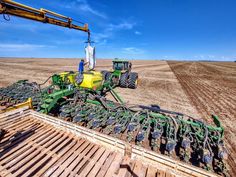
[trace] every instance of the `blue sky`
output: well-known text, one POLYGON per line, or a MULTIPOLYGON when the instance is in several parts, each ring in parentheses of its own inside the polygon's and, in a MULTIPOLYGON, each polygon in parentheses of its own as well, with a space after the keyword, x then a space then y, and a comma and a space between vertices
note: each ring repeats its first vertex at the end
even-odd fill
MULTIPOLYGON (((97 58, 116 58, 114 57, 133 59, 181 59, 185 60, 189 59, 194 60, 236 60, 236 0, 133 0, 71 0, 53 1, 43 0, 39 1, 25 0, 16 1, 22 3, 38 8, 45 8, 65 15, 84 22, 88 23, 92 33, 92 38, 95 42, 97 58)), ((60 57, 71 58, 84 56, 85 41, 87 37, 85 33, 73 30, 31 21, 14 17, 7 23, 0 15, 0 56, 6 57, 10 56, 23 57, 60 57)))

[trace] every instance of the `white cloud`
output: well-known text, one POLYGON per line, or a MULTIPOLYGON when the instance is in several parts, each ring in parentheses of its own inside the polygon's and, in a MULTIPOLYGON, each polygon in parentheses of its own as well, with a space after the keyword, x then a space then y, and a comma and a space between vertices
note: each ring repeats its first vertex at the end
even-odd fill
POLYGON ((217 55, 213 55, 209 54, 211 55, 196 55, 192 57, 189 58, 192 58, 194 60, 202 60, 217 61, 232 61, 233 59, 233 57, 231 56, 225 56, 217 55))
POLYGON ((100 43, 100 42, 104 43, 103 40, 106 39, 113 37, 116 32, 124 30, 129 30, 133 29, 136 24, 135 22, 131 22, 123 21, 122 23, 116 24, 110 24, 105 27, 103 31, 99 33, 94 33, 93 31, 92 36, 93 34, 92 38, 96 41, 94 42, 100 43))
POLYGON ((75 0, 77 1, 72 1, 68 4, 67 4, 63 7, 70 9, 76 9, 76 11, 79 11, 88 12, 96 16, 106 19, 107 17, 108 16, 104 13, 97 10, 90 5, 87 1, 88 0, 75 0))
POLYGON ((210 59, 215 59, 215 56, 213 55, 208 55, 207 57, 210 59))
POLYGON ((92 14, 100 17, 106 19, 104 18, 108 18, 107 17, 105 14, 94 9, 88 4, 86 3, 87 4, 83 4, 79 6, 80 10, 87 12, 93 13, 92 14))
POLYGON ((110 33, 102 32, 104 33, 92 33, 92 37, 91 35, 93 41, 96 43, 101 44, 99 43, 103 43, 104 45, 104 41, 105 39, 107 43, 107 39, 111 37, 113 35, 110 33))
POLYGON ((20 51, 33 50, 41 48, 55 47, 53 46, 44 45, 28 44, 0 44, 0 51, 20 51))
POLYGON ((123 53, 135 55, 138 54, 143 54, 145 51, 142 49, 141 49, 134 47, 129 47, 121 49, 123 50, 123 53))
POLYGON ((117 24, 109 24, 108 29, 107 27, 107 31, 124 30, 128 30, 133 29, 133 27, 137 24, 134 22, 130 22, 124 21, 124 22, 117 24))
POLYGON ((141 35, 143 34, 139 31, 138 31, 133 32, 137 35, 141 35))

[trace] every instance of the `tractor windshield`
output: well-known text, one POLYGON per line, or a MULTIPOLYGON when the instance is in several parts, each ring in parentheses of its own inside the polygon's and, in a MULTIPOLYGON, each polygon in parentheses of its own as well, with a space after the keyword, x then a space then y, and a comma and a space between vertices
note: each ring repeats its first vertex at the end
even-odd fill
POLYGON ((128 66, 128 62, 114 62, 113 65, 113 69, 116 70, 127 70, 128 66))

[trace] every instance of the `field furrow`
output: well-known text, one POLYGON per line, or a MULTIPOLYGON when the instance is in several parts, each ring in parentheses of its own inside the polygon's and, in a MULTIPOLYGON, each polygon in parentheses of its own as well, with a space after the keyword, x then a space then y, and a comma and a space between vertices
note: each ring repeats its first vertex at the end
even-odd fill
POLYGON ((236 168, 235 170, 236 163, 235 159, 236 155, 236 128, 234 124, 236 116, 236 73, 235 75, 236 67, 235 63, 228 64, 230 63, 194 62, 172 62, 168 62, 168 63, 178 79, 183 89, 190 99, 192 104, 196 107, 197 111, 201 114, 205 121, 212 123, 210 116, 212 114, 218 115, 225 129, 225 141, 229 152, 229 156, 228 163, 230 167, 230 173, 232 176, 236 175, 236 168))

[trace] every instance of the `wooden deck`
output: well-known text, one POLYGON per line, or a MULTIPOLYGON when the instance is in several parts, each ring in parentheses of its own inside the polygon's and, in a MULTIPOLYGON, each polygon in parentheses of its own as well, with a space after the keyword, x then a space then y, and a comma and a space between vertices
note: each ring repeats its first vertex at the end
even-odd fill
POLYGON ((4 118, 0 118, 0 127, 8 131, 0 141, 0 176, 4 177, 19 176, 64 176, 96 176, 100 177, 105 176, 121 176, 119 177, 138 176, 143 177, 148 176, 153 177, 158 176, 169 177, 176 176, 169 172, 165 172, 153 166, 143 163, 139 160, 131 160, 131 158, 101 145, 95 144, 68 131, 63 130, 39 120, 30 115, 19 117, 18 118, 12 117, 4 118))

